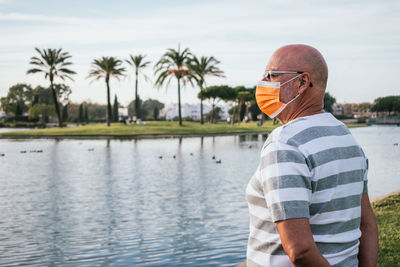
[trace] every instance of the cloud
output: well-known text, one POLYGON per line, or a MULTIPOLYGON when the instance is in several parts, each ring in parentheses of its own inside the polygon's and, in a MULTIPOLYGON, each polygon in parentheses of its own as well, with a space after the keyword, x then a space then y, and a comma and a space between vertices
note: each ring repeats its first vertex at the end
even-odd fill
MULTIPOLYGON (((34 22, 56 23, 73 24, 82 24, 82 23, 86 24, 92 22, 92 20, 83 18, 75 17, 61 17, 55 16, 41 15, 25 13, 0 13, 0 21, 13 21, 34 22)), ((0 0, 1 1, 7 1, 5 0, 0 0)))
MULTIPOLYGON (((196 55, 213 55, 221 61, 221 68, 227 73, 227 80, 211 79, 210 83, 227 83, 233 85, 244 84, 251 86, 259 76, 273 50, 282 45, 289 43, 307 43, 320 49, 328 61, 330 68, 330 77, 329 84, 337 90, 337 99, 342 100, 348 96, 355 100, 368 97, 371 101, 378 93, 375 89, 379 84, 374 77, 365 77, 365 68, 379 69, 396 77, 400 75, 396 64, 400 59, 400 18, 400 5, 398 1, 356 1, 348 2, 339 0, 334 2, 305 1, 300 4, 296 1, 231 1, 219 1, 183 2, 179 6, 173 2, 155 7, 149 7, 141 12, 133 12, 132 16, 120 15, 115 9, 104 17, 89 11, 90 15, 76 12, 71 16, 57 13, 57 10, 47 9, 40 14, 21 9, 20 12, 8 12, 5 8, 0 15, 0 34, 3 38, 0 44, 0 73, 13 72, 18 74, 1 76, 0 90, 24 78, 29 58, 34 52, 33 47, 61 47, 73 55, 74 68, 80 72, 76 79, 73 97, 84 98, 93 93, 92 89, 88 89, 88 82, 84 79, 93 58, 109 55, 125 58, 130 53, 146 53, 153 64, 168 47, 177 47, 178 43, 183 47, 189 47, 196 55), (348 87, 354 88, 354 94, 345 92, 348 87)), ((120 94, 128 97, 131 85, 126 82, 115 85, 121 88, 120 94)), ((389 89, 396 82, 394 78, 388 77, 379 85, 389 89)), ((188 89, 187 93, 194 102, 198 91, 188 89)), ((155 92, 150 85, 142 85, 150 92, 155 92)), ((102 84, 90 86, 102 90, 102 84)), ((175 96, 171 93, 171 99, 175 101, 175 96)), ((134 6, 128 8, 135 10, 134 6)))
MULTIPOLYGON (((150 14, 137 16, 133 18, 91 18, 52 16, 20 13, 0 13, 0 21, 11 21, 33 22, 25 27, 13 27, 1 43, 1 47, 48 45, 108 45, 126 43, 142 43, 179 42, 195 41, 203 44, 231 42, 231 47, 241 47, 236 44, 258 43, 267 41, 273 45, 280 41, 304 40, 308 41, 319 40, 325 40, 332 44, 345 43, 359 43, 368 41, 368 45, 381 45, 383 39, 388 37, 388 33, 393 26, 400 24, 400 19, 396 16, 380 17, 379 13, 385 13, 384 5, 371 6, 367 4, 357 8, 357 12, 353 9, 344 7, 314 8, 314 12, 310 12, 312 6, 306 4, 299 7, 295 16, 291 16, 294 9, 285 9, 283 4, 273 1, 267 5, 257 2, 261 8, 256 5, 250 6, 240 1, 231 1, 227 12, 221 12, 228 3, 220 2, 168 8, 150 14), (252 15, 242 15, 243 11, 252 15), (269 13, 264 11, 268 7, 269 13), (379 23, 374 22, 379 19, 379 23)), ((398 33, 389 37, 398 43, 400 39, 398 33)), ((286 1, 285 4, 294 2, 286 1)))

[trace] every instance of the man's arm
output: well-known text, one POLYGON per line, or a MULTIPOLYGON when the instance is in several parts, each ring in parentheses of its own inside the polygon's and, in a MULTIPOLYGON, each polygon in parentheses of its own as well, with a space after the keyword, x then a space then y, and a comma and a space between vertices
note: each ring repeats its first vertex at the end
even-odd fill
POLYGON ((279 221, 276 223, 277 227, 283 247, 286 253, 289 257, 294 266, 305 266, 309 267, 318 266, 318 267, 331 266, 328 262, 322 255, 319 251, 314 241, 311 231, 308 219, 304 218, 297 218, 295 219, 291 219, 279 221))
POLYGON ((375 216, 372 210, 369 199, 368 194, 363 194, 361 201, 361 224, 360 226, 361 234, 358 259, 359 259, 359 266, 366 267, 377 266, 378 250, 378 230, 375 216))

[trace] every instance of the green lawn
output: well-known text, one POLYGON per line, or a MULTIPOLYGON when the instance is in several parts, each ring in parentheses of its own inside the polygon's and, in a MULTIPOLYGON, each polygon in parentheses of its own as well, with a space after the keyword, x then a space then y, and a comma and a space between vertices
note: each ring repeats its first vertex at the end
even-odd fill
POLYGON ((379 234, 379 251, 378 266, 381 267, 385 266, 389 267, 394 266, 399 266, 400 260, 400 194, 396 194, 388 197, 373 204, 373 208, 377 219, 379 234))
MULTIPOLYGON (((200 135, 223 134, 247 133, 258 132, 270 132, 281 124, 273 125, 271 121, 266 121, 261 127, 257 126, 257 122, 244 123, 232 125, 222 122, 215 124, 206 124, 202 125, 198 122, 192 122, 184 121, 183 126, 179 126, 178 122, 160 121, 149 121, 144 125, 123 125, 119 123, 113 123, 109 128, 104 124, 91 124, 83 126, 56 128, 43 129, 14 132, 1 133, 0 135, 5 137, 44 136, 126 136, 149 135, 200 135)), ((367 126, 364 124, 357 124, 357 126, 367 126)), ((350 125, 350 127, 354 127, 356 125, 350 125)))
POLYGON ((183 135, 218 134, 240 133, 253 132, 270 132, 279 125, 272 125, 272 121, 267 121, 263 126, 259 127, 256 122, 236 124, 232 126, 222 122, 215 124, 206 124, 202 125, 198 122, 192 122, 184 121, 183 126, 179 126, 178 122, 160 121, 149 121, 144 125, 123 125, 119 123, 113 123, 109 128, 104 124, 91 124, 84 126, 56 128, 32 130, 17 132, 9 132, 0 134, 3 136, 83 136, 125 136, 148 135, 183 135))

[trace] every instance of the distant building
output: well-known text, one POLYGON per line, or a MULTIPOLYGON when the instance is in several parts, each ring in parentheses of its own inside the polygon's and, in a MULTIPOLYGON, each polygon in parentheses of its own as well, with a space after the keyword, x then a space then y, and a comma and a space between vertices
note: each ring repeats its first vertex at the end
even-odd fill
POLYGON ((344 103, 343 106, 343 115, 347 117, 353 117, 353 104, 351 103, 344 103))
POLYGON ((376 112, 372 112, 369 110, 367 111, 358 111, 353 114, 354 118, 377 118, 377 114, 376 112))
POLYGON ((6 113, 3 111, 4 110, 0 108, 0 119, 6 117, 6 113))
POLYGON ((338 103, 334 103, 332 107, 333 111, 333 115, 343 115, 344 113, 343 105, 338 103))
POLYGON ((357 105, 357 110, 353 112, 354 119, 355 118, 375 118, 377 117, 377 113, 375 112, 371 112, 371 109, 373 105, 370 103, 361 103, 357 105))
MULTIPOLYGON (((182 118, 190 118, 194 120, 200 120, 200 104, 190 104, 186 103, 181 105, 181 112, 182 118)), ((177 117, 178 117, 178 104, 174 103, 175 104, 167 104, 160 112, 160 117, 165 117, 166 120, 172 120, 177 117)), ((221 119, 225 120, 229 116, 228 111, 230 107, 228 105, 224 104, 223 104, 216 105, 221 108, 221 119)), ((211 107, 209 104, 203 103, 203 115, 205 119, 205 115, 211 111, 211 107)))
POLYGON ((118 108, 118 112, 119 116, 123 116, 124 117, 128 116, 128 108, 118 108))
POLYGON ((342 115, 347 117, 358 118, 376 118, 376 112, 371 112, 372 103, 359 103, 361 104, 353 103, 334 103, 333 106, 333 115, 342 115))

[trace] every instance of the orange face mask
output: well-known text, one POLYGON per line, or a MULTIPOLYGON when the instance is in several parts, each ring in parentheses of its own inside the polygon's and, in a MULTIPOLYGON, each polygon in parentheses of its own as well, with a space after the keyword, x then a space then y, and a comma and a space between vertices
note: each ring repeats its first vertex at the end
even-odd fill
MULTIPOLYGON (((256 100, 260 110, 270 117, 271 119, 276 117, 285 107, 296 99, 300 94, 299 94, 287 103, 283 103, 279 101, 281 84, 278 82, 261 81, 257 83, 256 94, 256 100)), ((283 85, 300 76, 300 74, 287 81, 282 84, 283 85)))

